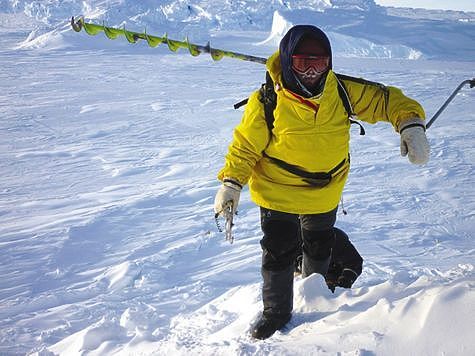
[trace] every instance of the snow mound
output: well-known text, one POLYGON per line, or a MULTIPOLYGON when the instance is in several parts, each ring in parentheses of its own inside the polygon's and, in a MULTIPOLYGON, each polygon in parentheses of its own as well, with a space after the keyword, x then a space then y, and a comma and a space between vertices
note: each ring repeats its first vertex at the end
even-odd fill
POLYGON ((215 355, 228 354, 265 354, 269 349, 274 354, 291 355, 326 354, 332 352, 337 344, 341 354, 364 354, 370 350, 378 354, 473 354, 475 346, 469 347, 466 342, 471 336, 471 328, 459 328, 475 318, 475 287, 471 276, 453 281, 430 278, 426 276, 415 279, 396 275, 392 280, 369 287, 362 287, 351 290, 337 289, 336 294, 331 294, 320 275, 313 275, 305 279, 297 279, 295 285, 294 314, 289 324, 266 341, 257 343, 249 335, 251 326, 261 311, 260 284, 234 288, 193 312, 176 316, 170 321, 170 334, 165 337, 151 327, 148 317, 155 312, 150 306, 142 305, 126 309, 119 318, 106 317, 50 347, 50 351, 60 355, 80 354, 86 352, 91 355, 140 353, 146 355, 184 355, 195 353, 215 355), (362 346, 355 348, 356 340, 362 346))
POLYGON ((50 351, 57 355, 79 355, 85 353, 95 354, 97 355, 109 353, 111 351, 110 346, 116 344, 130 341, 125 328, 120 326, 120 322, 115 318, 103 317, 101 320, 89 326, 83 330, 64 339, 49 349, 50 351))
POLYGON ((115 266, 109 267, 98 280, 99 283, 104 283, 108 289, 114 292, 120 289, 133 286, 136 282, 141 276, 141 270, 137 263, 127 261, 115 266))
MULTIPOLYGON (((365 340, 364 345, 378 354, 463 354, 474 352, 475 345, 470 352, 463 346, 469 338, 470 331, 457 329, 475 316, 475 291, 472 276, 456 281, 439 281, 426 277, 421 277, 413 281, 404 278, 404 282, 398 281, 398 276, 387 282, 367 288, 360 288, 349 291, 337 290, 335 297, 330 296, 328 291, 324 290, 323 281, 319 284, 312 280, 313 276, 298 283, 296 312, 289 335, 302 341, 302 354, 311 350, 317 336, 322 350, 332 350, 334 344, 338 344, 342 351, 349 352, 354 351, 354 340, 365 340), (405 340, 404 344, 393 340, 405 340), (442 332, 441 325, 445 325, 442 332)), ((291 347, 291 342, 284 342, 285 347, 291 347)))
MULTIPOLYGON (((413 48, 410 48, 404 45, 391 44, 387 45, 378 44, 370 41, 363 38, 359 38, 341 34, 333 31, 327 31, 327 34, 332 44, 332 48, 334 56, 339 57, 381 58, 392 58, 419 59, 423 57, 423 53, 413 48)), ((277 11, 273 13, 273 20, 271 30, 269 36, 263 41, 257 44, 278 47, 280 41, 288 30, 299 22, 291 20, 296 17, 285 13, 282 14, 277 11)))
POLYGON ((276 10, 273 15, 273 19, 270 33, 268 37, 263 41, 256 44, 259 45, 271 45, 278 48, 279 43, 288 30, 295 24, 287 20, 276 10))

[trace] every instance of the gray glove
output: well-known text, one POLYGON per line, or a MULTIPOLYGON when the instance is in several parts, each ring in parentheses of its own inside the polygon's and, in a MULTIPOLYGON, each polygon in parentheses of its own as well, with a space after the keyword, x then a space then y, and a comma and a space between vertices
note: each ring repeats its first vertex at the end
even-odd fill
POLYGON ((408 156, 410 162, 414 164, 424 164, 428 162, 429 158, 430 148, 425 132, 425 127, 421 119, 413 119, 404 124, 400 128, 400 148, 402 157, 408 156))

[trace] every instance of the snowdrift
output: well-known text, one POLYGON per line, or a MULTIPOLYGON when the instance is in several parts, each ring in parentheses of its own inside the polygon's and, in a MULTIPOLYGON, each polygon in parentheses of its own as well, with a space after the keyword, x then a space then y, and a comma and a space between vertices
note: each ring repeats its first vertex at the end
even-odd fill
MULTIPOLYGON (((297 280, 295 288, 295 310, 293 318, 287 327, 267 341, 257 343, 248 336, 250 325, 260 310, 259 285, 233 289, 188 315, 179 315, 171 320, 172 330, 166 338, 161 340, 160 331, 150 330, 148 322, 155 312, 149 306, 139 305, 126 309, 120 317, 104 317, 96 323, 68 337, 49 348, 53 353, 62 355, 89 354, 118 354, 122 355, 142 353, 157 355, 186 355, 198 353, 210 355, 250 354, 257 355, 273 354, 286 355, 321 355, 332 354, 336 344, 340 353, 344 355, 363 355, 369 353, 385 355, 429 355, 442 354, 455 355, 470 354, 475 348, 466 346, 472 331, 458 327, 475 316, 475 292, 470 277, 455 280, 428 277, 412 278, 405 275, 397 275, 390 281, 370 287, 358 288, 348 292, 338 291, 336 295, 331 295, 320 276, 314 275, 304 280, 297 280), (116 344, 124 344, 119 349, 116 344)), ((464 273, 462 268, 453 273, 464 273)))
POLYGON ((352 290, 329 291, 318 276, 295 280, 295 312, 289 326, 263 342, 250 339, 249 330, 261 309, 259 213, 244 188, 235 227, 235 242, 231 246, 217 230, 212 211, 213 197, 219 185, 215 178, 241 113, 232 106, 258 88, 265 78, 263 65, 227 59, 217 62, 203 55, 197 58, 163 49, 71 32, 68 22, 70 14, 83 14, 96 21, 137 30, 188 36, 195 41, 211 39, 217 47, 262 56, 273 52, 278 41, 288 27, 303 20, 321 25, 328 31, 338 54, 334 61, 335 71, 401 87, 405 93, 421 102, 429 118, 460 82, 473 76, 473 14, 415 12, 399 16, 368 1, 117 1, 11 1, 0 1, 0 190, 0 355, 365 355, 475 355, 475 343, 470 333, 475 319, 474 270, 475 201, 474 176, 475 89, 463 89, 428 132, 431 149, 430 163, 415 168, 399 155, 399 136, 386 124, 365 125, 366 137, 352 131, 352 169, 343 197, 347 215, 339 214, 337 226, 345 230, 365 260, 363 272, 352 290))

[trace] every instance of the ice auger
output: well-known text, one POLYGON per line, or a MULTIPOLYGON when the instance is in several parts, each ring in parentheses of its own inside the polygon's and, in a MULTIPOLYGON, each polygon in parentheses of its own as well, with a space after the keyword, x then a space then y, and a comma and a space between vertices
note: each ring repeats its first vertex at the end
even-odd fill
POLYGON ((101 32, 104 32, 109 39, 115 39, 119 36, 125 36, 125 37, 129 43, 135 43, 139 40, 145 40, 150 47, 155 47, 162 43, 167 45, 170 50, 174 52, 181 48, 187 49, 192 56, 197 56, 203 53, 209 53, 214 61, 222 60, 223 57, 229 57, 264 64, 267 62, 266 58, 258 57, 235 52, 212 48, 209 42, 204 46, 190 43, 187 37, 184 41, 173 40, 168 38, 167 34, 161 37, 150 35, 145 31, 141 33, 126 30, 125 27, 121 28, 115 28, 97 24, 85 22, 84 18, 82 16, 77 19, 73 17, 71 19, 71 25, 75 32, 79 32, 83 29, 90 35, 96 35, 101 32))

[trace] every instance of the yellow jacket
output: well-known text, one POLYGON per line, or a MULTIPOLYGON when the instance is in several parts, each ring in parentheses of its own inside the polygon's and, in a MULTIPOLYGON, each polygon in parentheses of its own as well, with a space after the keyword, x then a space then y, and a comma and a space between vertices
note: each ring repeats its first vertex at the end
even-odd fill
MULTIPOLYGON (((249 184, 251 199, 258 205, 265 208, 289 213, 304 214, 314 214, 327 212, 337 207, 349 172, 349 155, 350 123, 337 89, 338 81, 334 72, 330 70, 327 76, 323 93, 316 97, 306 99, 284 88, 282 83, 279 51, 267 60, 267 68, 274 82, 277 96, 277 104, 274 114, 274 127, 271 134, 266 123, 263 104, 259 99, 259 91, 254 92, 249 99, 241 123, 235 128, 232 142, 226 156, 225 165, 218 174, 218 179, 222 180, 226 177, 233 178, 244 184, 249 184), (328 172, 346 159, 345 163, 333 176, 330 184, 322 188, 312 187, 301 178, 280 167, 263 155, 263 150, 269 156, 289 163, 309 172, 328 172)), ((420 104, 404 95, 399 89, 361 80, 343 79, 344 85, 347 90, 354 112, 358 119, 371 123, 382 121, 390 122, 397 131, 403 121, 413 118, 424 118, 424 112, 420 104)))

